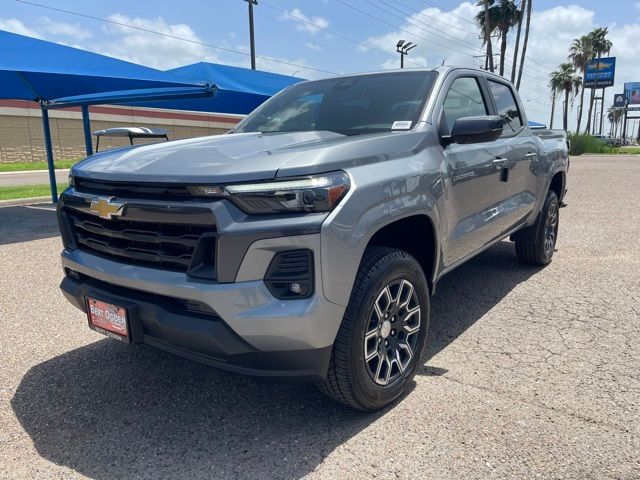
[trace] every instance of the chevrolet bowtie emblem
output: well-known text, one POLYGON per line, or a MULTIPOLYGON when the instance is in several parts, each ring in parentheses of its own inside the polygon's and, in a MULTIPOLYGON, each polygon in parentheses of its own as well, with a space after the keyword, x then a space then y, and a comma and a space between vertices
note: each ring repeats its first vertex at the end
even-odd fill
POLYGON ((90 208, 91 213, 105 219, 111 219, 125 214, 126 203, 115 202, 115 197, 101 197, 96 200, 92 200, 90 208))

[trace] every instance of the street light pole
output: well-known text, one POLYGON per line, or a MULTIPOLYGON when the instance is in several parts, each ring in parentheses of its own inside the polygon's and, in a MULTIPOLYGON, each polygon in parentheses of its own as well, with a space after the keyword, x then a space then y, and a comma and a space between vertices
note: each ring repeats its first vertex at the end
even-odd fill
POLYGON ((255 48, 254 27, 253 10, 253 6, 258 4, 258 0, 245 0, 248 4, 249 19, 250 39, 251 63, 251 69, 254 70, 256 69, 255 54, 255 48))
POLYGON ((396 51, 401 54, 400 55, 401 60, 400 64, 400 68, 404 68, 404 57, 406 54, 407 56, 409 51, 417 46, 417 44, 413 44, 412 42, 406 42, 406 44, 404 40, 398 40, 396 47, 396 51))

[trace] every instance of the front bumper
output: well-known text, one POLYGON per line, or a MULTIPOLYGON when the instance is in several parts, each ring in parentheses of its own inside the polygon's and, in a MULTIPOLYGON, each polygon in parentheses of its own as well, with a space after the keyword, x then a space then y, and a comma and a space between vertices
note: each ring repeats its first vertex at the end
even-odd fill
POLYGON ((245 375, 304 381, 319 381, 326 376, 331 350, 331 344, 325 347, 284 350, 259 350, 241 337, 214 311, 202 304, 116 286, 75 273, 78 278, 67 275, 61 283, 61 289, 66 298, 79 309, 86 313, 86 297, 90 296, 128 308, 132 342, 145 344, 198 362, 245 375))
MULTIPOLYGON (((320 224, 325 216, 313 215, 282 218, 261 216, 249 218, 227 201, 196 202, 126 199, 125 220, 176 225, 215 225, 216 245, 215 275, 196 277, 190 268, 186 271, 159 268, 95 253, 76 243, 66 211, 86 211, 98 195, 80 192, 71 187, 62 195, 59 210, 61 230, 65 247, 62 253, 62 265, 67 275, 61 286, 66 297, 81 310, 85 311, 85 297, 89 291, 91 296, 128 307, 132 312, 133 325, 141 331, 134 340, 203 362, 253 375, 318 379, 325 375, 330 351, 346 308, 325 299, 320 264, 320 224), (275 254, 279 251, 305 249, 313 252, 313 277, 315 288, 311 297, 284 300, 275 298, 262 280, 275 254), (197 304, 216 315, 203 316, 188 309, 189 304, 197 304)), ((127 235, 140 235, 139 230, 126 230, 127 235)))

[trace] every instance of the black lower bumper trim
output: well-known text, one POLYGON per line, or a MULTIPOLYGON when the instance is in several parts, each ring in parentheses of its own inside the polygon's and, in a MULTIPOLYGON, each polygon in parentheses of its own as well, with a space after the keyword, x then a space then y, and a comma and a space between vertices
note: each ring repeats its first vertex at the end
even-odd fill
POLYGON ((78 279, 68 276, 63 279, 60 287, 66 298, 81 311, 86 311, 85 298, 89 296, 128 308, 132 342, 145 344, 194 361, 230 371, 250 376, 313 382, 321 380, 326 376, 332 347, 316 349, 288 351, 259 351, 240 337, 216 313, 200 313, 189 310, 188 301, 115 286, 84 276, 78 279))

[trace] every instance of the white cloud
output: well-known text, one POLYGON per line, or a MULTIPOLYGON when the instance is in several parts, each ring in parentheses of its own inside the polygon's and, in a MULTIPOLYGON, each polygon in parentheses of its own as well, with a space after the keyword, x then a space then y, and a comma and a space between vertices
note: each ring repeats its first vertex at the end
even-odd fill
POLYGON ((296 22, 295 26, 297 30, 306 32, 315 35, 320 30, 329 26, 328 20, 322 17, 307 17, 299 8, 294 8, 293 10, 285 12, 280 18, 282 20, 288 20, 296 22))
POLYGON ((306 41, 305 46, 311 50, 317 51, 321 51, 323 48, 323 47, 317 44, 311 42, 307 42, 306 41))
POLYGON ((35 20, 33 25, 28 26, 20 20, 13 18, 4 20, 0 18, 0 30, 4 30, 22 35, 43 39, 55 40, 61 43, 66 43, 70 41, 81 41, 92 37, 91 32, 77 24, 53 21, 47 17, 40 17, 35 20))
POLYGON ((139 29, 134 29, 123 25, 111 24, 104 25, 103 30, 110 38, 105 44, 95 45, 94 50, 111 56, 157 68, 166 69, 200 61, 219 62, 216 52, 202 44, 202 40, 187 24, 169 24, 162 17, 152 18, 131 17, 119 13, 108 16, 109 20, 123 24, 131 25, 139 29), (150 31, 162 33, 170 36, 164 36, 152 33, 150 31))
POLYGON ((19 20, 14 18, 8 19, 0 19, 0 30, 2 30, 18 34, 37 38, 41 38, 40 34, 35 30, 26 26, 23 22, 19 20))
POLYGON ((42 17, 39 22, 38 29, 49 36, 66 38, 78 41, 85 40, 93 36, 91 32, 83 27, 79 24, 74 24, 56 21, 54 21, 46 17, 42 17))

